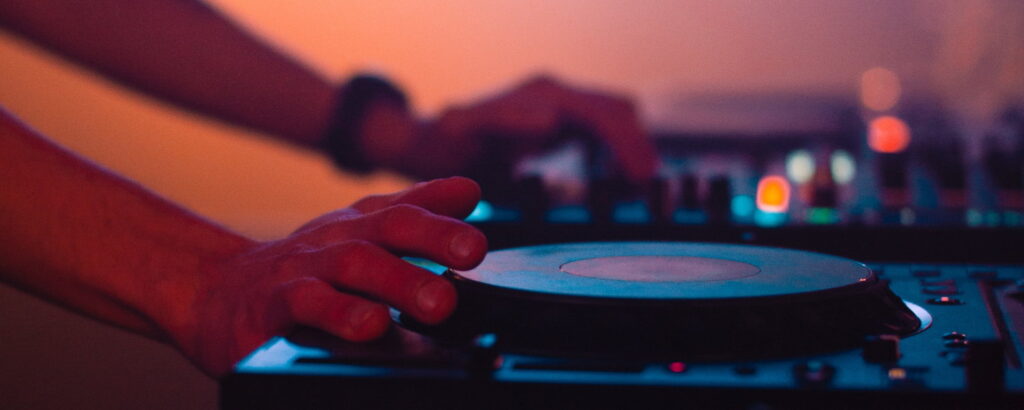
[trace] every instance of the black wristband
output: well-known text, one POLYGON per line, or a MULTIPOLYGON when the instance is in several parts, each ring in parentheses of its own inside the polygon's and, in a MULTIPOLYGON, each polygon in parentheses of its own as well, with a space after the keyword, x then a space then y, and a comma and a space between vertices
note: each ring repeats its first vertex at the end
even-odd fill
POLYGON ((373 170, 375 166, 366 156, 361 143, 362 128, 367 111, 377 101, 384 100, 397 105, 403 109, 407 109, 407 101, 403 93, 385 79, 376 76, 363 74, 355 76, 339 88, 336 98, 332 121, 323 142, 322 148, 334 161, 341 168, 357 173, 364 174, 373 170))

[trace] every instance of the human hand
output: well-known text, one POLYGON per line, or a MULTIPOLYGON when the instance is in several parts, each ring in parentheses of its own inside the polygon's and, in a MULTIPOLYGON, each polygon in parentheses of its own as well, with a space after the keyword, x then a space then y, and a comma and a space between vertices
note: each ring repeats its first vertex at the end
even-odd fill
POLYGON ((207 265, 195 288, 195 297, 180 317, 180 323, 167 331, 182 351, 202 369, 214 376, 224 375, 240 359, 274 335, 279 335, 298 325, 314 327, 351 341, 366 341, 381 336, 391 323, 386 304, 392 306, 424 323, 433 324, 444 320, 455 308, 456 292, 447 280, 402 260, 400 256, 418 256, 458 269, 472 268, 481 262, 486 252, 486 239, 478 230, 459 220, 473 210, 480 196, 479 187, 471 180, 457 177, 421 183, 399 193, 367 197, 346 208, 316 218, 284 239, 254 244, 230 257, 207 265))
MULTIPOLYGON (((524 156, 538 152, 558 142, 559 132, 566 126, 587 129, 609 147, 617 165, 629 180, 642 181, 652 176, 659 165, 654 148, 638 118, 634 104, 628 98, 568 86, 549 77, 538 76, 496 96, 465 106, 449 108, 437 117, 417 126, 409 114, 390 106, 371 111, 366 120, 362 143, 373 162, 419 177, 430 177, 459 174, 477 174, 482 167, 510 165, 524 156)), ((512 172, 500 168, 497 172, 512 172)))

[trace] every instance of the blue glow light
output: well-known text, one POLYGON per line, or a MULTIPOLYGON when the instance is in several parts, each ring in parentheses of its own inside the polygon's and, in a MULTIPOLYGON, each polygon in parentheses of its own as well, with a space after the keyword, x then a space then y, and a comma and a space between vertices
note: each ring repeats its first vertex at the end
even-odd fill
POLYGON ((787 218, 787 214, 783 212, 769 212, 757 211, 754 216, 754 223, 759 226, 764 227, 773 227, 783 225, 787 218))
POLYGON ((996 227, 1000 225, 1000 213, 997 211, 989 211, 985 213, 985 222, 987 226, 992 227, 996 227))
POLYGON ((731 211, 736 217, 743 218, 747 218, 752 216, 756 207, 754 197, 747 195, 737 195, 732 198, 731 205, 731 211))
POLYGON ((1004 211, 1003 219, 1005 226, 1020 226, 1022 223, 1022 213, 1015 211, 1004 211))
POLYGON ((487 201, 481 200, 474 209, 471 213, 466 219, 467 222, 479 222, 486 221, 490 220, 493 216, 494 212, 493 206, 487 201))
POLYGON ((976 227, 982 225, 984 221, 984 218, 981 212, 982 211, 972 208, 966 211, 965 217, 967 225, 972 227, 976 227))

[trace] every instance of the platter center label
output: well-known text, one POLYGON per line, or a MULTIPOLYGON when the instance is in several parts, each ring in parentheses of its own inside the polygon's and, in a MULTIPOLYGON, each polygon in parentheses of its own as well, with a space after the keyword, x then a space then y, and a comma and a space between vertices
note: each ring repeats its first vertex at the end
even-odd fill
POLYGON ((582 259, 566 263, 560 266, 560 271, 578 276, 612 280, 648 282, 691 282, 733 280, 756 275, 761 272, 758 267, 747 263, 723 259, 687 256, 634 255, 636 256, 619 256, 582 259))

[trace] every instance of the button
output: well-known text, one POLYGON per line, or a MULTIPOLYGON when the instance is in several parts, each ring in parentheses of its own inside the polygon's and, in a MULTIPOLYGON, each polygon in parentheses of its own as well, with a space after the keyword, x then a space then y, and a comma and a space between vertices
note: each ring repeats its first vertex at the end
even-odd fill
POLYGON ((953 340, 949 340, 944 343, 945 346, 949 348, 965 348, 969 346, 969 341, 965 339, 955 339, 953 340))
POLYGON ((921 270, 914 270, 912 273, 914 277, 922 278, 929 277, 936 277, 940 276, 940 271, 932 269, 925 269, 921 270))
POLYGON ((935 286, 927 286, 922 289, 923 294, 936 295, 955 295, 960 293, 959 289, 955 286, 946 286, 939 285, 935 286))
POLYGON ((961 305, 965 303, 962 300, 955 298, 947 296, 941 296, 943 297, 928 299, 927 303, 935 305, 961 305))
POLYGON ((965 334, 955 331, 954 331, 946 333, 941 337, 945 340, 966 340, 967 336, 965 334))

